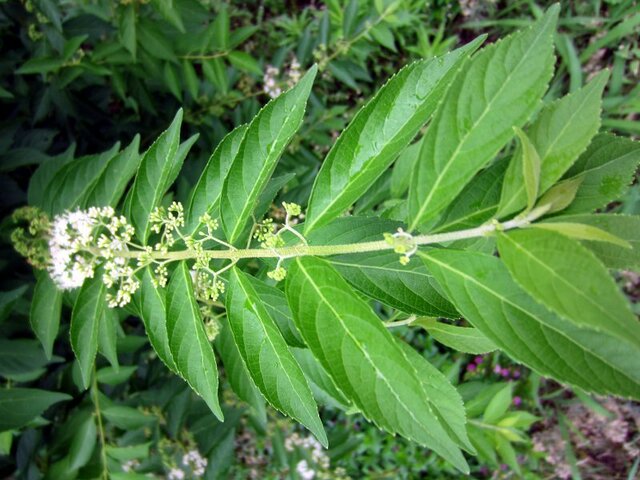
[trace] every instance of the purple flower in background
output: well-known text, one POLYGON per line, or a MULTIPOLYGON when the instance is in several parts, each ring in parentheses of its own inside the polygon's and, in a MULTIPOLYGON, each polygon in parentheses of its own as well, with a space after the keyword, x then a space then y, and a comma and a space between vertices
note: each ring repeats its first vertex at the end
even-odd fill
POLYGON ((520 406, 522 402, 522 401, 521 397, 517 396, 516 395, 513 399, 513 404, 516 406, 520 406))
POLYGON ((520 370, 517 369, 513 371, 512 376, 515 380, 516 379, 520 378, 521 374, 520 370))
POLYGON ((476 365, 471 363, 467 365, 466 369, 468 372, 472 372, 476 370, 476 365))
POLYGON ((494 368, 494 372, 497 374, 500 374, 502 370, 502 367, 498 364, 496 364, 494 368))
POLYGON ((481 364, 484 360, 483 356, 476 356, 474 360, 475 363, 477 364, 481 364))
POLYGON ((510 375, 510 370, 507 368, 502 368, 501 373, 500 371, 501 376, 502 376, 506 378, 510 375))

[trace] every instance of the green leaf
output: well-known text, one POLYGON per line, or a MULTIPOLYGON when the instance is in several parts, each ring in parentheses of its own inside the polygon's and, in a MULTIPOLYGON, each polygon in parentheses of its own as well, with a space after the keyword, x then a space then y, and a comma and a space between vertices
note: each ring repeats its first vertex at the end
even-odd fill
POLYGON ((102 412, 105 418, 113 425, 124 430, 129 430, 143 427, 155 422, 158 418, 154 416, 146 414, 135 408, 119 405, 115 405, 104 409, 102 412))
POLYGON ((392 252, 371 252, 349 255, 342 255, 328 258, 332 264, 350 284, 366 295, 385 304, 410 314, 433 316, 440 316, 448 318, 458 318, 459 314, 447 299, 442 296, 435 287, 437 284, 422 263, 413 261, 406 265, 399 264, 399 254, 392 252))
POLYGON ((97 442, 97 429, 93 415, 89 415, 83 423, 79 427, 72 439, 69 451, 69 469, 75 470, 85 466, 89 461, 97 442))
POLYGON ((517 135, 521 143, 522 169, 522 173, 524 181, 527 198, 527 209, 531 210, 534 206, 537 199, 540 184, 541 166, 541 159, 535 147, 525 132, 521 128, 514 127, 517 135))
POLYGON ((580 215, 559 216, 546 221, 551 222, 570 222, 593 226, 627 242, 631 245, 631 249, 601 242, 587 241, 581 242, 588 248, 609 268, 616 269, 631 269, 640 270, 640 235, 640 217, 636 216, 605 214, 584 214, 580 215))
POLYGON ((42 57, 34 58, 28 60, 17 69, 14 73, 23 75, 30 74, 42 74, 57 71, 63 66, 64 60, 60 58, 42 57))
POLYGON ((151 344, 161 361, 174 373, 178 372, 169 344, 169 338, 167 324, 167 316, 164 289, 157 288, 153 283, 153 275, 150 270, 151 266, 143 270, 139 293, 135 297, 138 313, 144 324, 146 332, 151 344))
POLYGON ((106 452, 108 456, 123 463, 135 459, 146 459, 149 457, 149 453, 151 442, 141 444, 124 446, 124 447, 106 446, 106 452))
POLYGON ((264 423, 266 419, 265 400, 253 381, 237 347, 231 331, 231 327, 228 322, 224 322, 215 341, 215 346, 222 361, 225 369, 226 377, 233 390, 238 396, 253 408, 257 415, 264 423))
POLYGON ((229 47, 230 31, 230 21, 227 4, 223 3, 222 2, 213 23, 213 30, 214 34, 212 46, 221 50, 225 50, 229 47))
POLYGON ((171 93, 177 100, 182 101, 182 90, 180 82, 176 68, 171 62, 165 62, 163 69, 164 82, 167 87, 171 93))
POLYGON ((275 323, 260 301, 259 297, 244 273, 235 267, 231 272, 226 302, 229 321, 235 342, 252 379, 270 404, 275 408, 301 423, 310 430, 325 447, 329 444, 317 411, 312 393, 301 369, 286 344, 275 323))
POLYGON ((515 360, 524 364, 541 374, 595 393, 640 398, 640 350, 627 341, 621 343, 619 339, 610 335, 577 326, 557 316, 535 301, 516 284, 502 262, 494 256, 475 252, 435 249, 419 253, 446 293, 467 320, 515 360))
POLYGON ((28 204, 44 208, 48 206, 44 194, 48 188, 57 173, 66 165, 74 160, 75 144, 72 144, 66 151, 41 163, 30 179, 27 196, 28 204))
POLYGON ((114 367, 106 367, 102 368, 96 372, 96 379, 99 383, 114 386, 128 381, 130 377, 134 374, 138 367, 136 366, 122 366, 116 370, 114 367))
POLYGON ((98 348, 98 341, 99 321, 106 307, 105 295, 106 289, 100 272, 96 272, 93 278, 86 280, 81 288, 73 307, 71 316, 70 335, 71 345, 77 359, 81 374, 83 384, 85 388, 89 387, 98 348))
POLYGON ((52 405, 62 401, 70 400, 73 398, 65 393, 53 392, 38 389, 18 388, 4 388, 0 390, 0 431, 5 431, 20 428, 41 414, 52 405))
POLYGON ((306 104, 318 66, 313 66, 295 87, 267 104, 250 123, 223 185, 221 204, 222 221, 227 238, 232 243, 237 242, 242 237, 251 218, 251 213, 260 194, 265 187, 275 168, 276 163, 286 146, 301 124, 306 104))
POLYGON ((498 207, 504 174, 508 165, 508 159, 503 159, 488 167, 471 180, 456 199, 443 213, 437 223, 434 232, 446 232, 476 227, 494 216, 498 207))
POLYGON ((495 394, 488 404, 483 414, 483 419, 485 423, 492 424, 496 424, 504 415, 512 404, 512 391, 513 387, 512 384, 507 384, 495 394))
POLYGON ((407 360, 413 367, 421 383, 424 397, 429 403, 441 425, 452 439, 462 448, 475 455, 475 449, 468 438, 465 406, 459 393, 443 373, 441 372, 426 359, 410 346, 404 342, 394 337, 397 343, 401 348, 407 360))
POLYGON ((626 248, 632 248, 631 244, 627 241, 596 227, 579 223, 567 222, 556 222, 552 223, 534 223, 531 228, 537 228, 554 231, 571 238, 579 240, 587 240, 611 243, 626 248))
POLYGON ((262 69, 257 61, 250 55, 244 52, 240 51, 231 51, 228 56, 230 63, 241 71, 248 73, 252 73, 260 76, 264 75, 262 69))
POLYGON ((500 151, 513 135, 513 127, 522 126, 535 111, 551 77, 554 63, 553 48, 553 35, 560 5, 553 5, 544 16, 530 27, 512 35, 483 49, 471 59, 455 79, 435 114, 426 134, 409 193, 409 230, 414 230, 419 226, 433 219, 448 206, 477 172, 481 169, 500 151))
POLYGON ((561 211, 567 208, 574 200, 578 190, 584 178, 583 176, 579 176, 573 178, 561 181, 549 189, 539 200, 538 205, 542 208, 546 208, 545 212, 549 214, 561 211))
POLYGON ((202 226, 199 222, 199 217, 208 212, 212 218, 219 218, 219 205, 223 184, 233 161, 237 156, 239 147, 247 130, 247 125, 241 125, 224 137, 213 152, 192 192, 186 208, 185 223, 185 229, 189 232, 195 232, 202 226))
POLYGON ((640 345, 640 324, 632 312, 628 303, 604 267, 592 253, 578 243, 555 232, 532 229, 513 231, 498 236, 498 249, 505 264, 517 282, 537 300, 573 323, 640 345))
POLYGON ((318 402, 322 402, 331 406, 335 406, 345 411, 353 412, 353 407, 351 401, 345 397, 332 379, 307 348, 292 348, 291 351, 300 366, 314 393, 314 396, 318 402))
POLYGON ((468 45, 438 58, 416 62, 404 68, 390 79, 358 113, 336 142, 324 161, 314 184, 309 203, 305 225, 305 234, 339 216, 367 191, 416 135, 435 109, 463 61, 476 50, 484 38, 480 37, 468 45))
POLYGON ((182 64, 183 70, 183 75, 185 83, 187 90, 193 99, 197 99, 198 97, 200 82, 198 77, 193 66, 192 62, 188 60, 184 60, 182 64))
POLYGON ((224 62, 219 58, 204 59, 201 64, 204 75, 216 88, 223 95, 227 95, 229 88, 229 82, 224 62))
MULTIPOLYGON (((603 90, 608 80, 608 71, 603 71, 583 88, 548 105, 542 110, 527 132, 532 145, 539 155, 541 166, 539 185, 539 192, 543 193, 558 181, 587 147, 600 126, 601 99, 603 90)), ((517 211, 527 204, 527 195, 525 186, 522 181, 523 171, 522 156, 525 151, 521 149, 514 157, 505 176, 499 212, 500 217, 517 211)))
POLYGON ((30 324, 36 336, 43 346, 47 359, 51 359, 52 353, 53 345, 58 333, 60 321, 62 301, 62 293, 56 286, 46 273, 42 272, 37 275, 37 280, 33 295, 30 311, 30 324))
POLYGON ((190 274, 186 263, 181 261, 173 273, 167 289, 166 303, 167 307, 167 328, 170 349, 178 371, 196 393, 201 396, 218 419, 223 420, 223 414, 219 404, 218 395, 218 374, 215 356, 211 345, 208 340, 198 306, 195 300, 190 274))
POLYGON ((342 277, 325 261, 311 257, 298 257, 292 264, 287 280, 286 293, 299 331, 312 352, 340 389, 362 412, 365 416, 387 431, 400 434, 434 450, 464 472, 468 472, 468 466, 456 444, 441 427, 432 409, 422 393, 422 386, 414 369, 392 336, 368 305, 360 299, 342 277))
POLYGON ((147 52, 150 57, 154 60, 160 60, 175 61, 175 55, 172 42, 168 38, 158 27, 158 22, 140 16, 136 31, 139 45, 141 46, 143 51, 147 52))
POLYGON ((134 4, 131 4, 124 7, 120 20, 120 26, 118 30, 121 44, 130 52, 134 60, 136 59, 136 48, 137 44, 136 35, 136 13, 134 4))
POLYGON ((417 319, 411 324, 421 326, 438 342, 449 347, 462 352, 472 354, 484 354, 496 350, 498 347, 480 331, 475 328, 463 327, 452 325, 437 321, 435 318, 426 317, 417 319))
POLYGON ((412 173, 420 151, 422 140, 419 140, 401 152, 394 164, 390 180, 390 190, 393 198, 401 198, 405 195, 409 188, 412 173))
POLYGON ((181 33, 186 33, 184 25, 181 17, 179 12, 177 8, 175 8, 173 0, 151 0, 154 7, 159 13, 181 33))
POLYGON ((142 157, 139 154, 139 148, 140 136, 136 135, 129 146, 109 160, 106 165, 103 172, 93 185, 82 202, 83 207, 100 206, 111 206, 116 207, 122 196, 129 182, 137 170, 142 157))
POLYGON ((40 371, 46 366, 48 360, 36 340, 28 339, 0 339, 0 376, 11 379, 22 375, 40 371))
POLYGON ((304 347, 306 346, 294 324, 291 311, 283 292, 277 288, 271 286, 252 276, 246 276, 246 278, 252 286, 269 315, 274 321, 288 345, 296 347, 304 347))
POLYGON ((143 156, 133 184, 125 201, 125 214, 131 221, 136 230, 138 237, 142 242, 146 242, 150 234, 149 215, 160 203, 164 194, 175 179, 183 159, 178 154, 180 131, 183 113, 179 110, 169 128, 163 132, 143 156))
POLYGON ((632 181, 637 167, 640 162, 640 144, 625 138, 620 138, 610 134, 600 134, 595 137, 587 149, 566 174, 565 178, 579 177, 583 180, 577 191, 574 201, 565 211, 565 213, 589 213, 598 208, 604 207, 609 203, 622 197, 632 181))
POLYGON ((119 369, 119 364, 117 350, 117 331, 119 327, 119 316, 117 310, 110 308, 104 309, 99 321, 98 332, 98 350, 109 362, 114 368, 119 369))
POLYGON ((43 195, 43 207, 48 214, 54 215, 76 207, 81 207, 84 198, 91 191, 111 160, 117 154, 120 144, 116 143, 111 149, 100 154, 82 157, 76 159, 66 164, 56 172, 43 195))

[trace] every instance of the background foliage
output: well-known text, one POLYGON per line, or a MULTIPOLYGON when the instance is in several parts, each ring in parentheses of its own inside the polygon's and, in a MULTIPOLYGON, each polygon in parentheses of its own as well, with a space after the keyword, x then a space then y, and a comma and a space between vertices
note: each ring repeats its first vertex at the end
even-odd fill
MULTIPOLYGON (((210 153, 228 131, 250 120, 278 89, 284 90, 315 62, 320 68, 302 125, 277 167, 275 178, 294 172, 277 200, 302 202, 308 198, 322 158, 353 115, 390 76, 412 60, 441 54, 485 32, 491 41, 529 23, 542 14, 545 2, 421 1, 327 1, 322 4, 291 2, 209 2, 196 0, 96 2, 35 0, 0 2, 0 103, 3 113, 0 128, 0 203, 3 214, 45 193, 28 185, 39 165, 74 159, 74 168, 82 168, 83 156, 105 151, 119 141, 145 150, 183 107, 184 121, 180 137, 194 143, 170 197, 185 201, 210 153)), ((102 454, 114 478, 138 478, 132 471, 167 475, 187 452, 198 452, 209 460, 205 478, 304 478, 300 461, 324 478, 409 478, 423 472, 456 478, 456 471, 439 458, 402 439, 389 437, 355 416, 346 416, 338 406, 322 408, 322 418, 331 424, 328 452, 319 451, 311 436, 257 401, 249 407, 229 393, 222 403, 226 421, 220 424, 201 400, 154 357, 139 320, 122 313, 117 330, 117 353, 102 345, 94 385, 82 392, 82 373, 68 342, 69 312, 63 310, 61 332, 45 356, 28 325, 35 281, 32 273, 12 251, 8 241, 10 221, 2 223, 0 304, 1 370, 4 385, 25 388, 22 398, 0 394, 0 458, 2 473, 23 478, 96 478, 102 454), (26 387, 71 394, 34 394, 26 387)), ((570 391, 512 364, 503 354, 466 355, 447 348, 447 334, 427 325, 425 330, 407 329, 404 336, 460 388, 471 424, 470 435, 481 456, 472 467, 474 475, 498 478, 520 475, 536 478, 552 473, 563 478, 633 478, 638 469, 638 407, 635 403, 594 399, 578 390, 570 391)), ((559 56, 547 100, 578 90, 603 67, 612 69, 604 89, 602 127, 629 136, 640 135, 639 36, 640 15, 633 1, 564 2, 555 43, 559 56)), ((390 194, 407 190, 400 175, 384 177, 355 205, 354 212, 368 212, 390 194)), ((607 207, 612 212, 640 214, 640 188, 633 186, 623 200, 607 207)), ((623 271, 618 278, 634 301, 638 300, 638 274, 623 271)), ((225 349, 225 334, 221 335, 215 348, 225 349)), ((225 370, 220 381, 229 381, 233 373, 225 370)), ((320 378, 316 394, 324 394, 320 378)))

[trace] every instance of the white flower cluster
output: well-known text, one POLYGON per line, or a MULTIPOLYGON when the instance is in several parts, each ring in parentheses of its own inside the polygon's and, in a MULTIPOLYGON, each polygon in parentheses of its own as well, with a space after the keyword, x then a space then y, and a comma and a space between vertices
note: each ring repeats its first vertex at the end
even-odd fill
POLYGON ((202 477, 204 474, 208 463, 207 459, 203 457, 197 449, 193 449, 184 454, 182 460, 182 464, 186 467, 190 468, 192 472, 195 477, 202 477))
POLYGON ((304 480, 310 480, 315 477, 316 473, 313 469, 309 467, 307 460, 300 460, 296 466, 296 470, 300 477, 304 480))
MULTIPOLYGON (((327 470, 330 465, 330 459, 326 454, 321 444, 313 437, 309 436, 303 437, 294 432, 291 436, 287 437, 284 445, 286 450, 290 452, 294 451, 296 447, 300 448, 309 452, 311 456, 311 460, 322 469, 327 470)), ((305 459, 297 463, 297 469, 302 478, 311 479, 315 477, 315 471, 309 467, 308 463, 305 459)))
POLYGON ((279 74, 279 69, 271 65, 267 65, 263 79, 264 86, 263 87, 263 91, 272 98, 274 98, 278 96, 282 93, 282 89, 278 85, 277 81, 277 77, 279 74))
POLYGON ((139 283, 134 276, 134 271, 122 254, 127 251, 134 234, 134 229, 123 216, 115 216, 114 208, 108 207, 99 208, 93 207, 85 211, 79 210, 62 214, 55 217, 51 226, 49 244, 50 262, 48 268, 51 277, 58 287, 64 290, 77 288, 81 286, 87 278, 93 278, 96 268, 104 262, 103 282, 109 288, 116 288, 116 293, 107 293, 107 301, 110 307, 123 306, 130 302, 132 294, 139 288, 139 283))
POLYGON ((278 78, 280 71, 277 67, 271 65, 267 65, 263 79, 263 91, 272 98, 279 96, 282 92, 282 85, 286 85, 290 88, 296 85, 301 77, 301 66, 296 57, 294 57, 291 62, 289 68, 285 72, 285 81, 279 81, 278 78))
POLYGON ((185 477, 185 472, 182 470, 178 468, 172 468, 169 472, 168 477, 167 475, 168 480, 183 480, 185 477))

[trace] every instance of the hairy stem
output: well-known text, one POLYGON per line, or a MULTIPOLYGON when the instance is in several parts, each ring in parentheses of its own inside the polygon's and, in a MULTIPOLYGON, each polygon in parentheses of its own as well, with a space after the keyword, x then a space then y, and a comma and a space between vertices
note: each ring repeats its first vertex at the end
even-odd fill
MULTIPOLYGON (((289 258, 303 256, 331 256, 331 255, 393 250, 394 246, 383 240, 348 244, 328 245, 304 245, 288 246, 268 249, 256 248, 217 250, 206 250, 205 254, 210 259, 223 259, 235 261, 251 258, 289 258)), ((421 246, 486 236, 498 231, 503 231, 525 227, 545 213, 547 208, 535 209, 526 216, 501 223, 494 221, 474 228, 444 233, 421 235, 413 237, 416 246, 421 246)), ((169 252, 151 252, 152 259, 156 261, 166 260, 173 261, 193 259, 203 254, 190 249, 169 252)), ((118 254, 125 258, 137 258, 143 255, 143 252, 129 251, 118 254)))

